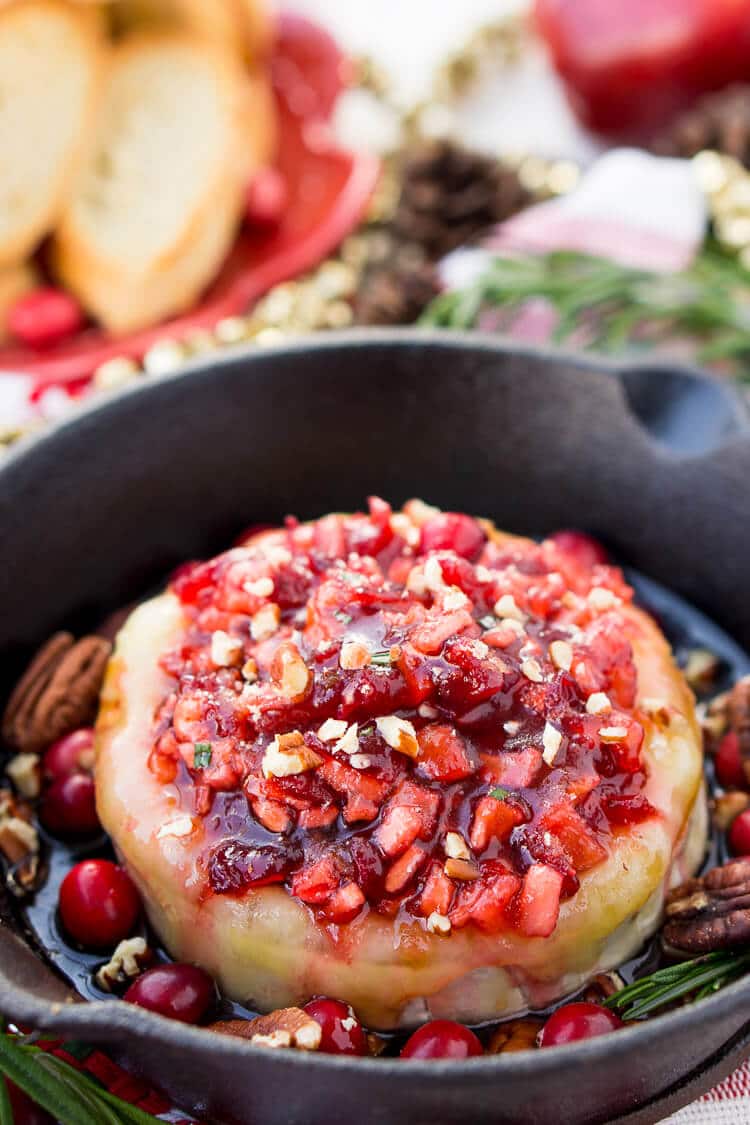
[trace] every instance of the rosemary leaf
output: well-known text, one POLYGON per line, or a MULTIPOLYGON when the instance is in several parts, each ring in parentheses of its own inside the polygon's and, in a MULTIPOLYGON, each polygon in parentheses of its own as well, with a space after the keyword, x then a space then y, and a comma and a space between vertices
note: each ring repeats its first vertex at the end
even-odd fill
POLYGON ((738 954, 723 951, 706 955, 659 970, 634 982, 604 1001, 604 1005, 614 1010, 626 1020, 640 1019, 680 999, 691 996, 695 999, 701 999, 714 993, 741 975, 750 964, 750 953, 738 954))
POLYGON ((14 1125, 14 1117, 8 1088, 6 1079, 0 1074, 0 1125, 14 1125))

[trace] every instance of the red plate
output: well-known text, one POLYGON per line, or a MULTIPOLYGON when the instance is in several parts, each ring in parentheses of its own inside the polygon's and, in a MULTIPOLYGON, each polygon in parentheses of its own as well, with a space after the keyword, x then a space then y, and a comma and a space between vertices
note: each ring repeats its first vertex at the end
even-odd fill
POLYGON ((349 65, 330 35, 305 19, 287 13, 281 16, 278 39, 272 61, 272 74, 280 115, 280 143, 277 166, 286 183, 289 201, 281 224, 269 233, 243 229, 221 272, 199 306, 187 314, 144 331, 118 337, 90 327, 64 343, 43 351, 16 346, 0 348, 0 369, 34 374, 40 388, 51 384, 72 383, 88 379, 103 362, 120 355, 139 360, 160 337, 181 338, 189 329, 210 328, 223 318, 243 312, 272 286, 311 268, 328 255, 362 219, 379 175, 379 162, 373 157, 338 149, 327 122, 337 98, 347 81, 349 65))

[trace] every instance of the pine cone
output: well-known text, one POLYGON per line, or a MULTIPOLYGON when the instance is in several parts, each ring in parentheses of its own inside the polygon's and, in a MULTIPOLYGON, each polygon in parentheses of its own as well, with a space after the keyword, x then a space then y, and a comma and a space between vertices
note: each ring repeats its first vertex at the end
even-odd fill
POLYGON ((401 194, 392 223, 392 229, 399 236, 419 244, 430 258, 436 260, 526 205, 530 200, 515 171, 501 162, 463 148, 445 139, 420 143, 405 153, 401 173, 401 194))
POLYGON ((354 311, 355 322, 360 325, 400 325, 414 323, 439 290, 436 272, 432 264, 426 261, 420 247, 413 244, 407 244, 396 250, 392 250, 383 262, 374 263, 366 269, 360 281, 354 311))
POLYGON ((750 85, 735 85, 716 93, 710 94, 700 99, 690 110, 678 117, 666 131, 656 138, 651 147, 658 155, 690 157, 705 149, 713 149, 739 160, 744 165, 750 168, 750 85))

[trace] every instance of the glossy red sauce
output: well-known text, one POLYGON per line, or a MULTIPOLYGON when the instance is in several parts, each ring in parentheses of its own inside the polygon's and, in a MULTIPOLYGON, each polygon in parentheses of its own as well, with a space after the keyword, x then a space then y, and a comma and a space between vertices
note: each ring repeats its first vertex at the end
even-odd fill
POLYGON ((490 540, 480 523, 464 515, 436 512, 414 501, 395 517, 386 502, 372 498, 368 515, 336 516, 261 533, 210 562, 187 565, 170 586, 185 608, 188 624, 181 644, 161 660, 175 685, 158 712, 150 766, 160 779, 177 784, 186 809, 204 821, 206 893, 237 894, 270 883, 283 884, 326 924, 346 923, 372 909, 389 917, 401 911, 443 927, 515 928, 544 937, 555 928, 560 900, 576 894, 580 874, 605 860, 613 833, 654 813, 642 793, 646 776, 639 756, 644 732, 634 711, 636 672, 621 616, 632 594, 616 567, 594 564, 550 541, 490 540), (590 714, 592 694, 607 710, 590 714))

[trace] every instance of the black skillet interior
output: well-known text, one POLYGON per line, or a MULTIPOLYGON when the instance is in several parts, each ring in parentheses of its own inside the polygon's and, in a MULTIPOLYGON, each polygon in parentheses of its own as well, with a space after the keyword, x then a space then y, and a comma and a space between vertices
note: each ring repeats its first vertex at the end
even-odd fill
MULTIPOLYGON (((105 402, 11 457, 0 473, 0 525, 5 536, 0 569, 0 695, 8 689, 28 650, 61 624, 81 629, 138 595, 178 562, 222 548, 246 524, 358 507, 371 491, 398 502, 416 494, 438 504, 491 516, 502 527, 532 534, 562 526, 583 526, 599 536, 624 560, 705 610, 745 646, 750 646, 750 609, 745 580, 750 534, 746 495, 750 455, 746 410, 731 388, 688 371, 636 365, 619 372, 601 363, 503 347, 494 340, 410 333, 355 334, 295 344, 273 352, 239 353, 173 381, 155 382, 105 402)), ((0 1005, 17 1016, 116 1047, 185 1104, 239 1121, 342 1122, 356 1114, 365 1122, 463 1121, 467 1112, 484 1122, 600 1122, 646 1105, 669 1090, 669 1108, 717 1074, 744 1032, 749 987, 742 983, 700 1006, 621 1034, 616 1053, 595 1042, 532 1056, 428 1067, 277 1056, 206 1036, 116 1004, 49 1008, 57 982, 34 961, 35 968, 0 929, 0 1005)), ((657 1120, 665 1108, 639 1110, 638 1121, 657 1120)))

